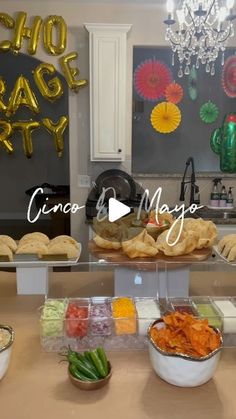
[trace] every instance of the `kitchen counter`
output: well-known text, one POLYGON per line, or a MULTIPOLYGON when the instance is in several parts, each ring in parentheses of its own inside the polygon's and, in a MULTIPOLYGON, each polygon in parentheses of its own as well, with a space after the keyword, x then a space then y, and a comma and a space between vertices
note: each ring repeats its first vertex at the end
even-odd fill
MULTIPOLYGON (((230 225, 235 226, 236 224, 236 218, 229 219, 217 218, 204 218, 205 220, 209 220, 216 224, 217 225, 230 225)), ((88 225, 91 226, 93 225, 93 221, 88 219, 84 223, 88 225)))
POLYGON ((220 208, 218 209, 211 209, 207 207, 202 208, 196 211, 196 215, 203 218, 205 220, 210 220, 216 224, 217 225, 225 225, 234 226, 236 223, 236 212, 235 208, 229 209, 220 208))
MULTIPOLYGON (((235 226, 236 224, 236 218, 227 219, 219 218, 209 218, 210 222, 211 221, 217 225, 230 225, 235 226)), ((205 218, 203 219, 208 220, 208 218, 205 218)))
MULTIPOLYGON (((188 418, 191 409, 191 419, 235 419, 236 403, 235 395, 236 355, 236 349, 224 350, 218 369, 213 380, 201 387, 190 389, 177 388, 166 383, 157 377, 150 367, 147 352, 123 352, 111 353, 109 357, 113 367, 113 376, 108 386, 93 392, 83 392, 73 386, 67 379, 66 364, 58 364, 59 357, 55 354, 43 353, 40 346, 37 309, 43 302, 43 296, 15 296, 15 278, 13 273, 0 272, 0 315, 1 323, 7 323, 13 326, 16 334, 12 357, 8 373, 0 383, 0 395, 1 417, 5 419, 40 419, 44 417, 56 419, 79 418, 93 419, 97 417, 103 419, 118 419, 122 417, 130 419, 177 419, 188 418)), ((75 284, 77 295, 85 295, 89 288, 98 293, 98 283, 102 283, 108 293, 112 292, 111 282, 111 273, 96 272, 95 276, 91 273, 81 273, 79 282, 77 273, 54 273, 54 291, 58 293, 67 291, 67 295, 72 295, 75 284)))

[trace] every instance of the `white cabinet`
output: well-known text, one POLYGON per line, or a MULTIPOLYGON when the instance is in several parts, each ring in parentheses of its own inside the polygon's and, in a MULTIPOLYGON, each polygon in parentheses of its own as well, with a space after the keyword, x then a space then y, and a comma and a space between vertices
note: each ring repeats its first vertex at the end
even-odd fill
POLYGON ((84 24, 89 33, 89 45, 90 75, 89 79, 90 93, 90 155, 91 161, 123 161, 125 157, 126 114, 126 74, 127 68, 126 64, 127 58, 126 46, 127 42, 127 34, 132 25, 124 24, 84 24))

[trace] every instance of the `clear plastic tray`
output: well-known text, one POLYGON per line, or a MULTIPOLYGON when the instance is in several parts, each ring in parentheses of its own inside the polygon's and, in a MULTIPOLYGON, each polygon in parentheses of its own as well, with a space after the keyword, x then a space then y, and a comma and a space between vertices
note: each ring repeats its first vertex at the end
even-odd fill
POLYGON ((236 297, 198 297, 180 298, 170 298, 164 301, 153 298, 109 297, 76 298, 58 299, 46 299, 44 306, 40 310, 40 336, 42 348, 48 352, 60 351, 69 345, 76 350, 83 350, 102 346, 107 350, 144 350, 147 346, 147 330, 150 324, 165 313, 169 311, 178 311, 185 312, 184 308, 196 316, 203 319, 207 318, 210 325, 218 328, 223 332, 224 346, 229 347, 236 346, 236 297), (114 306, 119 298, 128 298, 135 310, 129 315, 117 316, 117 312, 114 312, 114 306), (55 302, 64 306, 64 312, 57 319, 54 308, 55 302), (222 308, 220 309, 217 305, 235 310, 235 316, 225 314, 222 308), (52 309, 52 317, 45 317, 45 306, 52 309))
POLYGON ((157 309, 157 313, 163 314, 159 309, 159 305, 158 301, 152 298, 140 298, 134 299, 130 297, 117 297, 113 298, 105 297, 93 297, 89 299, 85 298, 71 299, 69 298, 64 300, 64 315, 58 319, 45 317, 45 306, 55 307, 55 302, 63 302, 63 299, 47 299, 43 307, 40 308, 40 334, 41 344, 44 350, 50 352, 63 350, 66 346, 70 345, 72 349, 82 350, 95 347, 102 345, 106 350, 137 349, 145 349, 147 342, 146 332, 148 327, 156 318, 156 316, 151 317, 141 316, 140 307, 138 311, 136 304, 150 302, 155 304, 157 309), (114 310, 114 306, 120 298, 128 298, 133 309, 133 311, 130 315, 118 316, 114 310), (75 312, 73 318, 73 308, 76 307, 75 312))

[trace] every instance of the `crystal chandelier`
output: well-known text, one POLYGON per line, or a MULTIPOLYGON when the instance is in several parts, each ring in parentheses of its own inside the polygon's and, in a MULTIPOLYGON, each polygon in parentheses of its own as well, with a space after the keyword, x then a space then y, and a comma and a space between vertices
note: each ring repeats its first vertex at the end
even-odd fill
POLYGON ((163 22, 167 25, 166 34, 166 40, 170 42, 172 50, 172 65, 174 65, 175 55, 177 56, 180 65, 178 74, 179 78, 190 73, 190 66, 194 65, 197 70, 201 64, 205 66, 206 72, 215 75, 215 61, 220 53, 222 54, 221 63, 224 64, 224 52, 229 38, 234 36, 233 21, 236 17, 233 11, 234 0, 179 0, 177 5, 171 0, 167 0, 167 8, 168 18, 163 22))

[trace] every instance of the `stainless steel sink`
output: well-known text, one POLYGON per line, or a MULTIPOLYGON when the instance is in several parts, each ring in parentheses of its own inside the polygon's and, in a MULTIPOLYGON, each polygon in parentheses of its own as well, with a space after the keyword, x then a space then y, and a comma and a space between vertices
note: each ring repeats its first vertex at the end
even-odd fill
POLYGON ((202 209, 201 211, 201 209, 196 212, 196 214, 197 216, 202 218, 205 219, 217 219, 228 220, 233 218, 234 220, 236 217, 236 211, 230 210, 220 210, 202 209))
MULTIPOLYGON (((236 219, 236 210, 223 210, 225 209, 219 210, 209 209, 206 207, 203 208, 198 210, 194 213, 192 214, 189 212, 186 213, 185 218, 198 218, 200 217, 204 219, 212 220, 216 220, 216 224, 217 223, 217 219, 218 221, 219 219, 218 224, 220 220, 225 220, 236 219)), ((175 211, 171 214, 176 218, 177 218, 181 215, 181 211, 175 211)), ((236 220, 235 223, 236 225, 236 220)))

